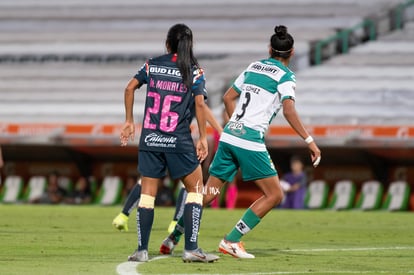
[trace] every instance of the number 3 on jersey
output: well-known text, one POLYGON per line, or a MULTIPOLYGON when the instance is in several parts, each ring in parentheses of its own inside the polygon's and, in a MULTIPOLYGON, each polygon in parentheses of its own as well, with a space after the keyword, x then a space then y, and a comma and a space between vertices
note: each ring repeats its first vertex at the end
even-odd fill
POLYGON ((245 115, 246 109, 249 103, 250 103, 251 97, 250 93, 248 92, 245 93, 244 103, 242 104, 241 111, 242 111, 241 114, 237 114, 235 119, 238 121, 239 120, 245 115))
POLYGON ((161 111, 160 122, 159 129, 166 132, 172 132, 176 129, 178 122, 179 114, 175 112, 170 111, 172 101, 173 102, 181 102, 182 98, 178 96, 169 95, 165 96, 163 103, 161 108, 161 98, 160 94, 153 92, 148 92, 147 96, 154 98, 154 103, 152 107, 147 108, 144 121, 144 128, 149 129, 156 129, 157 125, 151 122, 151 114, 156 115, 161 111))

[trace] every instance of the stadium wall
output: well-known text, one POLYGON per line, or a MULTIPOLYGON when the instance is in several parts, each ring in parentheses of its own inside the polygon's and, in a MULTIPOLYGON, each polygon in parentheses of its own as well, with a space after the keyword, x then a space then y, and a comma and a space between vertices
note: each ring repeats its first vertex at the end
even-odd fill
MULTIPOLYGON (((137 146, 131 146, 126 147, 103 145, 86 145, 78 146, 56 145, 22 144, 5 144, 2 148, 5 165, 2 169, 2 178, 11 175, 17 175, 22 176, 26 184, 31 176, 41 175, 45 176, 52 171, 56 171, 62 176, 69 177, 74 183, 80 175, 92 177, 99 186, 105 176, 115 175, 125 179, 129 176, 137 176, 137 146)), ((294 147, 271 147, 270 153, 280 176, 289 171, 289 160, 292 155, 299 155, 305 160, 308 182, 315 179, 323 179, 329 184, 331 191, 336 182, 345 179, 353 181, 359 190, 363 182, 370 180, 379 180, 383 185, 385 191, 389 183, 396 180, 406 180, 414 191, 414 149, 379 148, 338 147, 322 146, 323 159, 321 164, 317 169, 312 168, 306 147, 302 146, 294 147)), ((239 195, 237 207, 246 207, 257 198, 260 194, 253 183, 238 181, 239 195)), ((410 209, 414 211, 414 192, 412 192, 410 209)), ((203 169, 208 170, 207 163, 203 169)))

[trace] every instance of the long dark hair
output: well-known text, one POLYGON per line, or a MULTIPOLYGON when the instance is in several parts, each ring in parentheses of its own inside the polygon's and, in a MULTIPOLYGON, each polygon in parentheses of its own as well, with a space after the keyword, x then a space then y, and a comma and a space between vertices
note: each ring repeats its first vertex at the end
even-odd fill
POLYGON ((294 41, 293 37, 287 32, 287 27, 282 25, 279 25, 274 28, 275 33, 271 36, 270 41, 270 45, 272 50, 271 53, 271 57, 278 57, 285 58, 285 59, 289 58, 293 49, 294 41))
POLYGON ((184 84, 190 89, 192 85, 192 67, 194 66, 199 67, 198 60, 194 57, 193 50, 193 37, 192 32, 190 28, 184 24, 176 24, 169 29, 167 36, 166 43, 171 53, 177 54, 177 67, 179 68, 184 84))

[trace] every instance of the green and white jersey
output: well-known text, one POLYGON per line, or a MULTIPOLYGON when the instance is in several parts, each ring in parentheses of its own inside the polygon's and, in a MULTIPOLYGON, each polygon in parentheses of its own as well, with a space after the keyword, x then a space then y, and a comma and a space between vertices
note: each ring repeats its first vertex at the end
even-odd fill
POLYGON ((232 116, 226 126, 220 140, 241 148, 254 151, 266 151, 264 140, 264 135, 273 119, 281 108, 283 100, 288 99, 295 99, 295 94, 296 80, 293 72, 279 61, 272 58, 262 60, 254 62, 234 81, 233 87, 240 95, 239 101, 232 116))

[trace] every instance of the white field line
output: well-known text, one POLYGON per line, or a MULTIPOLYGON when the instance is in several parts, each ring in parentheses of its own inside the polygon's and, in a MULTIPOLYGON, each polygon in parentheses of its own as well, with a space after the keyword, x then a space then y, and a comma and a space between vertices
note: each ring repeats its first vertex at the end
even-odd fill
POLYGON ((140 273, 137 273, 137 268, 138 262, 123 262, 116 267, 116 271, 118 275, 135 275, 140 273))
MULTIPOLYGON (((315 252, 335 252, 358 251, 373 251, 396 250, 414 250, 414 247, 372 247, 350 248, 326 248, 304 249, 292 249, 278 250, 278 252, 306 252, 310 253, 315 252)), ((340 271, 336 270, 314 271, 305 270, 303 271, 287 271, 255 273, 243 273, 242 275, 285 275, 306 274, 372 274, 389 274, 389 271, 350 271, 344 270, 340 271)), ((146 262, 123 262, 117 266, 116 271, 118 275, 141 275, 137 270, 137 266, 146 262)), ((158 256, 151 259, 148 261, 153 261, 163 259, 171 256, 165 255, 161 255, 163 256, 158 256)), ((178 274, 181 275, 220 275, 218 274, 208 274, 197 273, 193 274, 178 274)), ((414 270, 406 271, 406 274, 414 274, 414 270)), ((228 274, 231 275, 241 275, 240 272, 236 274, 228 274)), ((177 274, 171 274, 174 275, 179 275, 177 274)))
POLYGON ((278 250, 278 252, 311 252, 309 253, 316 252, 336 252, 357 251, 372 251, 393 250, 414 250, 414 247, 362 247, 360 248, 325 248, 305 249, 290 249, 278 250))
MULTIPOLYGON (((122 275, 141 275, 141 274, 137 272, 137 266, 146 263, 144 262, 131 262, 127 261, 129 262, 124 262, 118 265, 116 269, 117 274, 122 275)), ((158 256, 150 259, 149 261, 153 261, 170 257, 169 255, 161 255, 163 256, 158 256)))
MULTIPOLYGON (((340 271, 336 270, 334 271, 330 270, 314 271, 305 270, 303 271, 288 271, 261 273, 244 273, 226 274, 229 275, 288 275, 307 274, 390 274, 390 271, 340 271)), ((169 274, 172 275, 221 275, 219 274, 169 274)), ((413 271, 409 271, 406 273, 398 273, 401 274, 410 274, 414 273, 413 271)))
MULTIPOLYGON (((291 271, 282 272, 284 271, 279 272, 257 273, 244 273, 226 274, 229 275, 288 275, 307 274, 390 274, 390 271, 337 271, 339 270, 333 271, 328 270, 320 271, 313 271, 305 270, 303 271, 291 271)), ((169 274, 172 275, 221 275, 219 274, 169 274)), ((410 274, 414 273, 414 271, 409 271, 406 273, 401 273, 401 272, 398 274, 410 274)))

